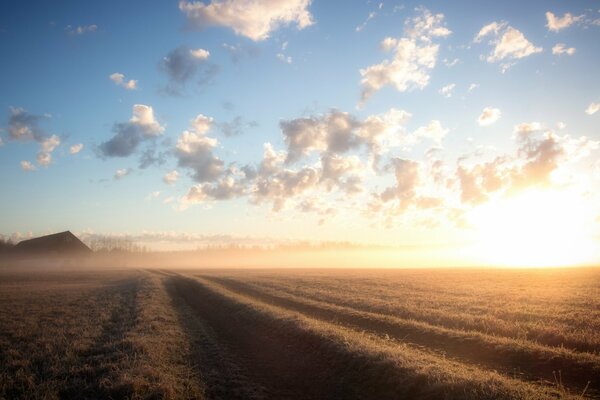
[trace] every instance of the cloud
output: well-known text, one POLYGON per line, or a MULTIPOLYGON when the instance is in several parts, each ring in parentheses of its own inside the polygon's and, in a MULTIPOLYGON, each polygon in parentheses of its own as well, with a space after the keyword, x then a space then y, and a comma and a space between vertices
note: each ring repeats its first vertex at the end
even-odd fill
POLYGON ((357 32, 361 32, 367 25, 369 21, 376 17, 377 13, 378 12, 370 12, 367 17, 365 21, 355 28, 356 33, 357 32))
POLYGON ((173 170, 171 171, 166 173, 163 178, 163 181, 168 184, 174 184, 179 178, 179 173, 177 170, 173 170))
POLYGON ((74 27, 70 25, 69 25, 64 29, 71 35, 81 35, 94 32, 97 31, 98 27, 97 25, 93 24, 89 25, 82 25, 74 27))
POLYGON ((564 13, 563 17, 559 17, 555 16, 551 11, 546 12, 547 26, 549 31, 557 32, 568 27, 577 22, 581 20, 584 16, 582 15, 578 16, 574 16, 570 13, 564 13))
POLYGON ((169 81, 165 89, 168 94, 177 95, 181 93, 187 83, 198 76, 198 85, 209 84, 219 71, 219 66, 207 62, 210 54, 207 50, 201 49, 197 49, 191 50, 184 46, 180 46, 169 53, 159 64, 160 69, 167 74, 169 81))
POLYGON ((480 86, 480 84, 475 83, 471 83, 468 88, 468 92, 470 92, 474 90, 480 86))
POLYGON ((137 80, 131 80, 127 81, 124 74, 116 72, 117 73, 110 74, 109 79, 116 84, 116 85, 128 90, 135 90, 139 87, 137 86, 138 82, 137 80))
POLYGON ((131 119, 127 122, 115 124, 113 128, 115 135, 109 140, 101 144, 99 147, 100 154, 105 157, 126 157, 134 153, 142 142, 154 139, 159 136, 164 132, 165 128, 154 118, 153 107, 141 104, 134 104, 131 119))
POLYGON ((405 37, 397 39, 388 37, 382 41, 381 46, 384 51, 393 52, 393 57, 382 62, 360 70, 361 78, 361 103, 363 103, 376 92, 388 85, 395 87, 398 91, 402 92, 413 89, 423 89, 429 82, 429 73, 435 67, 439 46, 431 43, 434 38, 447 36, 452 32, 444 26, 444 14, 433 14, 425 9, 418 9, 419 15, 405 22, 405 37))
POLYGON ((190 50, 190 54, 193 58, 204 61, 208 59, 210 55, 210 51, 200 48, 196 49, 194 49, 190 50))
POLYGON ((26 142, 34 140, 40 145, 40 149, 36 157, 38 164, 44 166, 49 166, 52 161, 52 152, 61 144, 61 139, 56 135, 50 135, 38 127, 38 122, 49 117, 36 115, 30 113, 21 108, 16 108, 10 107, 9 112, 8 131, 10 139, 22 141, 26 142))
POLYGON ((32 114, 21 108, 10 107, 9 110, 8 131, 10 139, 17 140, 27 141, 31 140, 40 141, 44 139, 47 134, 38 127, 38 122, 48 117, 32 114))
POLYGON ((478 118, 478 124, 481 126, 488 126, 494 123, 499 119, 501 115, 501 111, 497 108, 485 107, 482 112, 480 116, 478 118))
POLYGON ((194 120, 192 120, 190 129, 183 132, 178 139, 176 146, 176 156, 178 160, 178 166, 193 170, 192 178, 199 183, 216 180, 224 173, 224 163, 212 153, 218 143, 217 139, 206 136, 206 134, 211 128, 213 124, 213 119, 202 114, 198 114, 194 120))
POLYGON ((452 97, 452 93, 456 86, 457 85, 453 83, 442 87, 439 91, 439 93, 443 96, 448 98, 452 97))
POLYGON ((414 141, 416 142, 424 138, 432 140, 436 145, 440 146, 443 139, 449 131, 449 129, 443 128, 439 120, 433 120, 427 125, 419 128, 413 132, 414 141))
POLYGON ((60 138, 57 135, 53 135, 40 142, 41 148, 37 155, 37 161, 39 165, 46 166, 50 165, 52 161, 52 153, 61 142, 60 138))
POLYGON ((23 170, 27 172, 35 171, 36 169, 35 164, 34 166, 31 162, 23 160, 23 161, 20 162, 20 165, 23 170))
POLYGON ((262 0, 213 0, 208 4, 198 1, 180 1, 179 8, 186 16, 190 25, 199 29, 204 29, 211 26, 223 26, 231 28, 236 34, 248 37, 255 42, 267 39, 272 32, 283 26, 295 24, 298 29, 303 29, 313 24, 312 16, 308 10, 311 0, 282 0, 278 1, 262 0))
POLYGON ((114 179, 117 180, 121 179, 130 174, 131 173, 131 169, 127 168, 122 168, 124 169, 117 169, 114 175, 114 179))
POLYGON ((585 113, 589 115, 593 115, 594 114, 600 110, 600 103, 599 103, 591 102, 587 108, 586 107, 585 113))
POLYGON ((557 55, 561 55, 566 54, 570 56, 574 55, 576 51, 577 50, 573 47, 568 48, 565 44, 561 43, 557 43, 552 49, 552 54, 557 55))
POLYGON ((254 128, 258 126, 258 123, 255 121, 251 121, 247 122, 240 116, 235 116, 231 121, 218 123, 217 126, 223 135, 227 137, 237 136, 243 134, 246 129, 250 128, 254 128))
POLYGON ((493 46, 493 50, 485 59, 490 63, 501 62, 501 69, 503 73, 518 60, 533 54, 544 51, 541 47, 537 47, 527 40, 522 32, 510 26, 505 22, 494 22, 483 27, 475 37, 474 42, 478 43, 485 37, 490 35, 494 38, 488 43, 493 46))
POLYGON ((277 59, 284 63, 291 64, 292 64, 293 60, 291 56, 285 56, 285 54, 281 53, 277 53, 276 58, 277 56, 277 59))
POLYGON ((83 149, 84 145, 80 143, 78 144, 77 144, 70 146, 69 151, 70 154, 72 155, 77 154, 83 149))
POLYGON ((493 22, 487 25, 483 26, 475 37, 474 42, 478 43, 482 41, 483 38, 491 34, 497 36, 500 32, 502 30, 507 26, 507 23, 503 21, 499 22, 493 22))

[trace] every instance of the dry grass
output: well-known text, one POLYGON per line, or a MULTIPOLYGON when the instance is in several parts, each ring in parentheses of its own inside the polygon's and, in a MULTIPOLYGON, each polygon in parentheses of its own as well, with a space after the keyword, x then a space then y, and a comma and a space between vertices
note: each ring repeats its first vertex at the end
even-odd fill
POLYGON ((325 270, 184 271, 180 273, 154 270, 78 270, 0 269, 0 399, 53 399, 57 398, 200 399, 526 399, 569 398, 598 398, 600 369, 600 270, 592 269, 530 271, 466 270, 341 271, 325 270))

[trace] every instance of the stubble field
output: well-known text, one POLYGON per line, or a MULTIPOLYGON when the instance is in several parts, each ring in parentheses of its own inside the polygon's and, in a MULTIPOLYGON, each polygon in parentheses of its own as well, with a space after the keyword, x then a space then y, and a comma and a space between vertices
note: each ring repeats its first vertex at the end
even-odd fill
POLYGON ((494 270, 148 270, 140 269, 102 270, 4 269, 0 270, 0 399, 30 398, 233 399, 495 399, 600 398, 600 269, 494 270))

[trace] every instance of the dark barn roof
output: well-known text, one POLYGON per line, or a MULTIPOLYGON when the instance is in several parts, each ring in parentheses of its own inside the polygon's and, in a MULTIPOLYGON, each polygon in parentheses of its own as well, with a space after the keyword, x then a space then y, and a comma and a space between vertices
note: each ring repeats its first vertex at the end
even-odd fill
POLYGON ((58 233, 21 241, 15 246, 14 250, 19 253, 24 254, 43 254, 66 255, 77 255, 88 254, 92 252, 90 248, 69 231, 68 231, 58 233))

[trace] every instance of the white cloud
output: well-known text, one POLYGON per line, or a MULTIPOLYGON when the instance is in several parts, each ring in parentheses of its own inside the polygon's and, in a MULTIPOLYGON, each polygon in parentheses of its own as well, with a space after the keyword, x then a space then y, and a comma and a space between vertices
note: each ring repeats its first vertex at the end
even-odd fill
POLYGON ((124 169, 117 169, 114 175, 114 179, 117 180, 121 179, 130 174, 131 170, 127 168, 122 168, 124 169))
POLYGON ((357 32, 360 32, 367 26, 368 22, 374 18, 378 14, 375 12, 370 12, 368 16, 364 22, 355 28, 356 33, 357 32))
POLYGON ((125 75, 117 72, 110 75, 109 78, 112 81, 117 85, 128 90, 134 90, 138 88, 137 86, 138 82, 137 80, 128 80, 130 81, 125 80, 125 75))
POLYGON ((457 85, 453 83, 442 87, 439 91, 439 93, 445 97, 449 98, 452 97, 452 93, 456 86, 457 85))
POLYGON ((544 50, 540 47, 537 47, 527 40, 523 34, 518 30, 512 27, 508 27, 497 43, 492 53, 487 57, 488 62, 495 62, 507 59, 518 59, 526 57, 532 54, 538 53, 544 50))
POLYGON ((585 112, 589 115, 592 115, 599 111, 600 109, 600 103, 597 103, 593 102, 586 108, 585 112))
POLYGON ((402 92, 412 89, 423 89, 429 82, 429 73, 435 67, 439 46, 431 43, 433 38, 447 36, 452 32, 444 26, 443 14, 431 14, 427 9, 420 9, 420 14, 412 19, 408 19, 405 24, 405 32, 406 36, 399 39, 391 38, 385 38, 380 45, 386 51, 393 51, 393 56, 391 60, 386 59, 382 62, 360 70, 361 78, 361 103, 365 102, 371 95, 385 86, 390 85, 402 92))
POLYGON ((563 17, 559 17, 555 16, 552 12, 548 11, 546 14, 547 22, 547 26, 550 31, 557 32, 568 27, 577 22, 581 20, 584 16, 582 15, 578 16, 574 16, 570 13, 564 13, 563 17))
POLYGON ((480 86, 480 84, 475 83, 471 83, 468 88, 468 92, 470 92, 474 90, 480 86))
POLYGON ((499 119, 501 115, 501 111, 500 110, 496 108, 495 108, 488 107, 484 108, 481 114, 478 118, 478 122, 480 126, 486 126, 490 125, 494 123, 499 119))
POLYGON ((573 47, 566 47, 566 45, 562 43, 557 43, 552 49, 552 54, 557 55, 561 55, 565 54, 571 56, 576 53, 576 49, 573 47))
POLYGON ((443 61, 446 66, 450 68, 456 65, 460 62, 460 59, 456 58, 455 58, 451 60, 447 59, 444 59, 443 61))
POLYGON ((196 59, 201 60, 206 60, 210 57, 210 52, 207 50, 200 48, 196 49, 194 49, 190 50, 190 55, 196 59))
POLYGON ((504 22, 493 22, 481 28, 473 41, 477 43, 489 35, 493 37, 489 44, 493 46, 493 50, 485 59, 490 63, 501 62, 501 70, 504 72, 513 65, 517 60, 543 51, 542 47, 537 47, 527 40, 523 33, 504 22))
POLYGON ((192 169, 193 173, 193 179, 201 183, 209 181, 213 181, 221 176, 224 171, 224 163, 212 153, 218 143, 217 139, 206 136, 212 125, 213 119, 202 114, 198 114, 192 121, 190 130, 184 131, 180 136, 176 145, 176 156, 180 167, 192 169))
POLYGON ((442 140, 446 135, 449 131, 449 129, 445 128, 444 129, 439 120, 432 120, 428 125, 420 127, 412 133, 417 140, 424 138, 429 139, 435 142, 439 146, 442 140))
POLYGON ((173 170, 171 171, 166 173, 163 178, 163 181, 168 184, 174 184, 179 178, 179 173, 177 170, 173 170))
POLYGON ((37 155, 37 163, 43 166, 48 166, 52 161, 52 153, 55 149, 61 142, 60 138, 56 135, 53 135, 40 142, 41 148, 37 155))
POLYGON ((70 154, 72 154, 73 155, 78 153, 83 149, 84 145, 80 143, 78 144, 77 144, 70 146, 69 150, 70 154))
POLYGON ((497 36, 501 30, 503 30, 507 25, 507 23, 503 21, 499 22, 493 22, 489 24, 482 27, 474 39, 474 42, 479 43, 485 37, 491 34, 497 36))
POLYGON ((35 164, 34 166, 31 162, 23 160, 23 161, 20 162, 20 165, 23 170, 28 172, 35 171, 36 169, 35 164))
POLYGON ((87 33, 94 32, 98 29, 97 25, 93 24, 89 25, 82 25, 74 27, 70 25, 68 25, 65 29, 69 34, 74 35, 82 35, 87 33))
POLYGON ((293 60, 291 56, 284 56, 286 55, 282 53, 278 53, 276 56, 279 61, 289 64, 292 64, 293 60))
POLYGON ((186 16, 189 22, 200 30, 210 26, 225 26, 231 28, 236 34, 245 36, 255 41, 266 40, 271 33, 282 26, 295 24, 300 30, 313 24, 312 16, 308 10, 311 0, 213 0, 208 4, 198 1, 180 1, 179 8, 186 16))

